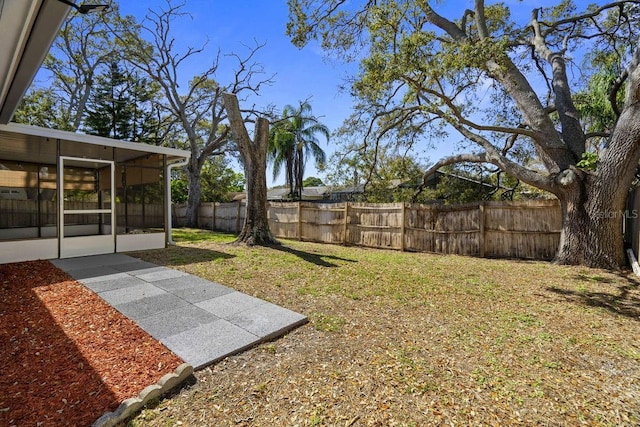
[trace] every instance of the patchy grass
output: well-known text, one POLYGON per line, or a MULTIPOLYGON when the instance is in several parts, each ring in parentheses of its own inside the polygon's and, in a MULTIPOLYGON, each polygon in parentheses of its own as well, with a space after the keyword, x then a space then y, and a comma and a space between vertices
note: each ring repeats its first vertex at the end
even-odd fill
POLYGON ((310 316, 310 323, 273 342, 264 344, 197 373, 198 384, 135 417, 132 426, 192 425, 241 426, 257 425, 310 426, 511 425, 560 425, 630 426, 640 424, 640 291, 635 277, 579 267, 556 266, 548 263, 501 260, 397 252, 287 241, 279 248, 228 246, 233 236, 184 229, 180 244, 167 250, 138 253, 139 257, 201 276, 310 316))
POLYGON ((223 233, 214 233, 206 230, 183 228, 172 229, 172 237, 175 242, 202 242, 225 243, 229 243, 235 240, 235 235, 223 233))

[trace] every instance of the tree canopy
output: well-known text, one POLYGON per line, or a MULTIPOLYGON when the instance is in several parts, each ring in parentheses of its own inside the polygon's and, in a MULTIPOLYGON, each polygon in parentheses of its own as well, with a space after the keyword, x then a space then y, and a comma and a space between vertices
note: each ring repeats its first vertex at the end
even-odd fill
POLYGON ((160 136, 160 121, 156 116, 158 110, 156 106, 159 87, 147 78, 141 76, 136 72, 123 69, 122 64, 114 60, 103 74, 97 76, 95 86, 90 95, 87 104, 87 109, 82 127, 87 133, 116 139, 157 144, 161 143, 160 136))
POLYGON ((573 1, 565 0, 550 8, 533 8, 523 15, 523 5, 509 7, 504 3, 475 0, 471 9, 459 10, 444 2, 389 0, 376 1, 316 0, 289 0, 290 20, 287 31, 296 45, 302 46, 317 39, 323 48, 347 60, 360 60, 360 71, 351 81, 351 91, 359 102, 348 126, 366 148, 390 145, 409 150, 428 138, 440 139, 447 133, 455 132, 468 142, 467 151, 441 159, 425 172, 424 177, 441 167, 462 162, 490 163, 523 182, 552 193, 559 199, 564 217, 557 262, 612 267, 624 263, 621 221, 627 190, 633 179, 640 155, 640 95, 636 89, 640 84, 639 54, 637 48, 640 13, 639 1, 618 1, 578 7, 573 1), (604 71, 602 58, 608 58, 609 72, 616 77, 606 94, 614 114, 612 123, 595 133, 577 106, 577 95, 588 90, 589 75, 604 71), (608 147, 599 154, 596 168, 588 171, 578 166, 594 138, 604 138, 608 147), (622 105, 617 102, 625 84, 627 97, 622 105), (584 56, 587 48, 596 55, 584 56))
POLYGON ((121 17, 116 3, 107 14, 77 15, 74 11, 63 26, 44 64, 49 79, 40 86, 30 90, 16 115, 16 121, 70 131, 82 130, 88 133, 120 139, 157 144, 189 150, 191 154, 189 164, 185 167, 188 200, 187 223, 193 226, 197 224, 198 208, 205 180, 202 176, 203 169, 211 159, 236 149, 230 141, 229 125, 222 99, 224 91, 243 97, 258 94, 261 87, 271 83, 273 76, 266 74, 262 65, 254 58, 265 45, 256 41, 251 45, 243 45, 243 51, 223 55, 219 49, 210 51, 205 41, 199 46, 177 47, 174 21, 189 17, 184 3, 167 0, 162 4, 153 7, 141 21, 131 16, 121 17), (225 61, 231 62, 231 73, 223 78, 218 70, 225 61), (195 58, 206 58, 204 67, 192 68, 195 58))
POLYGON ((117 3, 112 3, 108 14, 90 14, 84 15, 74 11, 61 27, 60 31, 44 61, 42 67, 46 72, 45 81, 30 88, 14 118, 18 122, 50 127, 61 130, 76 131, 81 128, 86 115, 87 106, 99 76, 107 73, 110 65, 122 57, 121 52, 110 32, 109 27, 116 25, 127 26, 121 22, 131 19, 121 17, 117 3))
MULTIPOLYGON (((215 156, 205 162, 202 169, 201 176, 201 183, 202 187, 201 202, 230 202, 234 193, 242 192, 245 184, 245 179, 243 174, 230 167, 230 161, 228 157, 222 156, 215 156)), ((188 198, 188 180, 184 171, 180 170, 171 182, 172 194, 172 201, 178 203, 185 203, 188 198)))

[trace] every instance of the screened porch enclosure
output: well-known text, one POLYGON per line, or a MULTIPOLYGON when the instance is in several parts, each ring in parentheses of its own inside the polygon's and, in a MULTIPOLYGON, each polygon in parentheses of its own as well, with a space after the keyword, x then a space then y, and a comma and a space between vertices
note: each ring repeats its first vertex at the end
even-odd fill
POLYGON ((168 236, 168 191, 167 178, 170 165, 187 158, 182 151, 85 135, 17 125, 0 126, 0 262, 45 258, 60 258, 164 247, 168 236))

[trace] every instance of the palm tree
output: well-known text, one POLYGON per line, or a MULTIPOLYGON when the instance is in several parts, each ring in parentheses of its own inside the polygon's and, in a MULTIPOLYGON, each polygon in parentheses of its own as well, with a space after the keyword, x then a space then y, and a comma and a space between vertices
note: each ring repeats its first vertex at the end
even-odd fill
POLYGON ((273 165, 273 179, 277 179, 284 166, 285 174, 285 183, 289 188, 289 197, 293 198, 294 190, 293 165, 295 148, 294 134, 291 130, 291 124, 283 114, 283 119, 277 122, 271 127, 269 144, 267 156, 268 160, 273 165))
POLYGON ((326 155, 320 146, 316 134, 323 134, 328 143, 330 133, 327 127, 318 121, 311 113, 312 106, 305 100, 297 109, 289 104, 284 107, 281 120, 275 123, 272 129, 268 156, 273 165, 274 179, 278 177, 284 165, 286 172, 286 177, 285 181, 290 190, 290 197, 295 200, 300 200, 302 194, 305 164, 310 154, 319 165, 326 161, 326 155))

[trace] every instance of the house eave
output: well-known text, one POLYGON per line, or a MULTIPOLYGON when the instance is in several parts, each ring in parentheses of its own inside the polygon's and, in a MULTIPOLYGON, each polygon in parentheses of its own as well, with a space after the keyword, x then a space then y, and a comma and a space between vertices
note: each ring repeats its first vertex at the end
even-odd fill
POLYGON ((7 124, 11 119, 21 100, 39 69, 71 8, 57 0, 0 0, 0 124, 7 124))
MULTIPOLYGON (((92 135, 71 132, 14 123, 0 124, 0 158, 25 161, 29 160, 37 162, 39 151, 46 155, 46 142, 60 140, 81 143, 100 149, 109 148, 121 149, 133 152, 139 152, 141 156, 148 153, 166 155, 168 163, 190 159, 190 151, 147 144, 118 140, 92 135), (34 146, 38 146, 38 150, 29 149, 34 146), (12 140, 11 145, 6 141, 12 140)), ((51 158, 51 154, 45 157, 51 158)))

